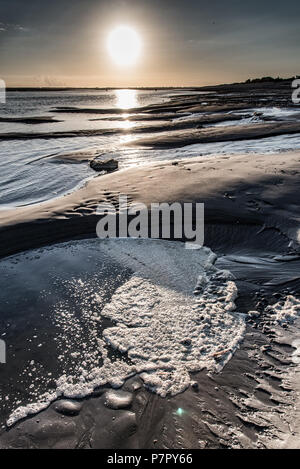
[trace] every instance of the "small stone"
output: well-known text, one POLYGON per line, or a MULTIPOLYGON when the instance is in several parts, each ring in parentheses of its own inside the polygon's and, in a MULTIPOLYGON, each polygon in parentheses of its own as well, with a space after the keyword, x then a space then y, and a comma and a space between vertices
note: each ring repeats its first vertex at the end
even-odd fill
POLYGON ((64 415, 71 416, 75 416, 79 414, 81 410, 82 406, 83 405, 79 402, 68 400, 59 400, 54 406, 55 411, 64 415))
POLYGON ((95 159, 90 161, 90 167, 96 171, 109 171, 107 172, 115 171, 117 168, 118 170, 118 161, 113 159, 105 160, 99 160, 95 159))
POLYGON ((199 389, 199 385, 196 381, 192 381, 194 382, 191 382, 191 386, 194 390, 198 390, 199 389))
POLYGON ((121 409, 128 408, 130 407, 132 403, 133 397, 132 393, 124 391, 120 391, 110 390, 105 393, 105 399, 104 403, 106 407, 113 409, 121 409))

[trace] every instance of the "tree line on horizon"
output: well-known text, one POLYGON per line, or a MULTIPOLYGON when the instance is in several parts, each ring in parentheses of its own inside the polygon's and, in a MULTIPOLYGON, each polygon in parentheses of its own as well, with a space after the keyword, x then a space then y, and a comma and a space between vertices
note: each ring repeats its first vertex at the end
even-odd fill
POLYGON ((267 76, 259 78, 250 79, 250 78, 245 81, 245 83, 254 83, 269 82, 273 82, 290 81, 300 78, 300 75, 298 75, 288 78, 283 78, 279 77, 279 76, 275 78, 270 76, 267 76))

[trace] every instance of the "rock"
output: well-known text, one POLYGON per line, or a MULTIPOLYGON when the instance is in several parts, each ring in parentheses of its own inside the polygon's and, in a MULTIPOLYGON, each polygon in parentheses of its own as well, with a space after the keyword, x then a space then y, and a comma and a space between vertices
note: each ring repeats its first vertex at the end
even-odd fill
POLYGON ((105 394, 105 399, 104 403, 106 407, 113 409, 121 409, 128 408, 132 405, 133 396, 130 392, 109 390, 105 394))
POLYGON ((191 385, 192 389, 194 389, 196 392, 199 388, 199 384, 195 381, 194 381, 190 383, 192 384, 191 385))
POLYGON ((118 170, 118 161, 114 159, 104 160, 101 161, 101 160, 94 159, 90 161, 90 167, 96 171, 109 171, 107 172, 115 171, 117 168, 118 170))
POLYGON ((54 406, 55 411, 64 415, 71 416, 75 416, 79 414, 81 410, 82 406, 83 405, 79 402, 68 400, 59 400, 54 406))

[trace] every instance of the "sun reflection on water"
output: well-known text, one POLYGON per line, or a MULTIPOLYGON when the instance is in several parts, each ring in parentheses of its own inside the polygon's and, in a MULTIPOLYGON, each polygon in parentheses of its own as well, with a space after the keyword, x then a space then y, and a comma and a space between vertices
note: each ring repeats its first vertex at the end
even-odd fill
POLYGON ((115 91, 116 99, 116 104, 118 108, 123 109, 128 109, 133 108, 138 106, 137 93, 137 91, 132 89, 121 89, 115 91))
POLYGON ((136 141, 136 137, 135 137, 131 134, 127 134, 125 135, 121 135, 119 141, 120 139, 120 143, 123 144, 130 143, 134 141, 135 139, 136 141))
POLYGON ((130 129, 134 127, 135 125, 135 123, 128 120, 124 120, 124 121, 120 123, 120 128, 125 129, 130 129))

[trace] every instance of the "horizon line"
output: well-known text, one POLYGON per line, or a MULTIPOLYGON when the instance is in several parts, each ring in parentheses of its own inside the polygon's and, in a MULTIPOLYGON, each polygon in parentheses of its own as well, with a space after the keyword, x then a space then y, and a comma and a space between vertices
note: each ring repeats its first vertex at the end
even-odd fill
POLYGON ((247 80, 241 82, 219 83, 215 84, 199 85, 171 85, 149 86, 80 86, 39 86, 35 85, 31 86, 6 86, 6 91, 15 91, 22 90, 26 91, 41 90, 45 91, 50 90, 58 91, 69 90, 116 90, 122 89, 141 90, 150 90, 173 89, 204 89, 224 86, 241 85, 246 85, 258 83, 275 82, 279 82, 290 81, 298 77, 296 74, 295 76, 284 78, 277 77, 277 78, 270 77, 250 78, 247 80))

